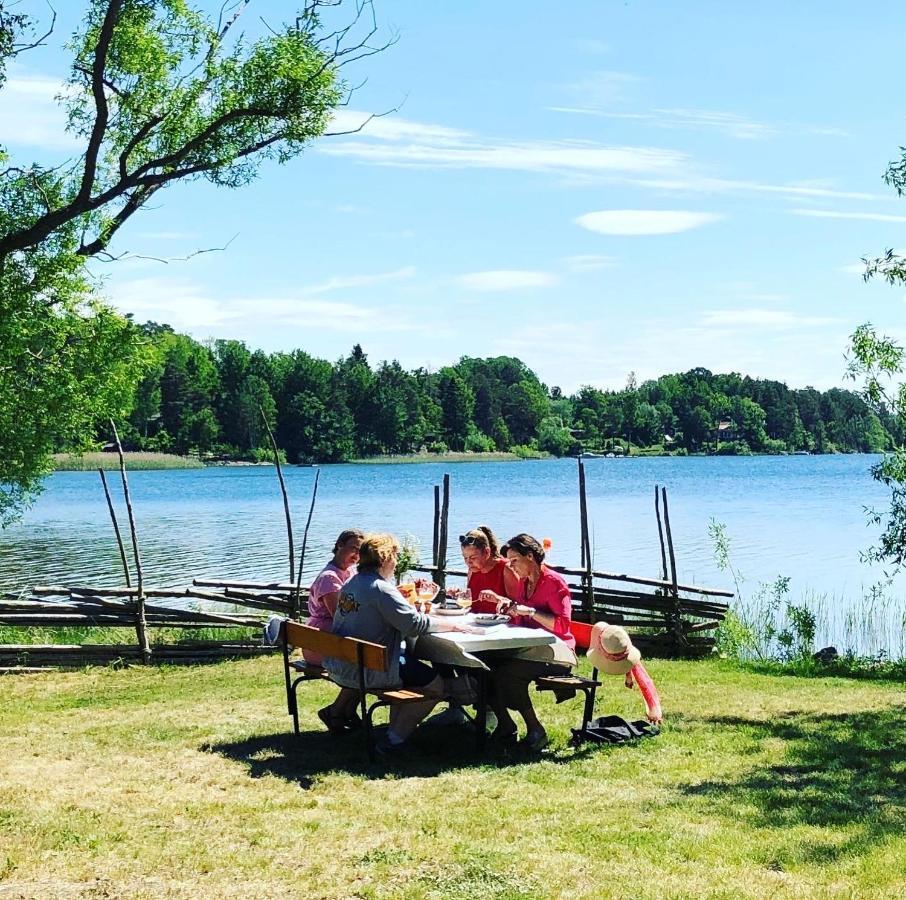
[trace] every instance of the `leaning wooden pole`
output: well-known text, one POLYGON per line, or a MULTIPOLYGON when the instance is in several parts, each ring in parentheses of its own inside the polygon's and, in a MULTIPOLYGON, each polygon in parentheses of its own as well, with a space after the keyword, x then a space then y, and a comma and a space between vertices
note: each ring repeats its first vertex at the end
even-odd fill
POLYGON ((126 586, 131 588, 131 581, 129 567, 123 542, 111 496, 106 479, 104 469, 100 468, 98 470, 102 483, 118 547, 123 568, 126 586))
POLYGON ((670 618, 675 640, 678 647, 682 648, 686 642, 682 629, 682 623, 679 605, 678 584, 675 554, 670 523, 666 487, 661 488, 662 493, 664 524, 670 564, 670 576, 672 585, 671 594, 673 605, 670 618))
POLYGON ((580 525, 581 565, 584 570, 582 575, 583 599, 583 612, 592 617, 594 604, 591 551, 589 529, 585 470, 583 460, 579 456, 578 463, 579 497, 580 503, 580 525))
POLYGON ((151 650, 148 635, 145 605, 144 582, 140 551, 134 514, 130 495, 123 451, 119 436, 114 422, 111 418, 110 422, 118 454, 120 471, 132 542, 137 582, 135 600, 135 626, 139 649, 144 663, 148 665, 151 661, 151 650))
POLYGON ((292 584, 295 580, 295 570, 294 543, 289 501, 281 466, 277 444, 269 422, 261 406, 258 407, 271 444, 277 473, 283 500, 288 540, 289 572, 289 580, 292 584))
POLYGON ((304 562, 308 536, 316 501, 320 474, 320 469, 317 469, 315 477, 311 501, 307 519, 303 534, 303 538, 298 565, 298 575, 295 589, 292 598, 293 619, 299 619, 301 611, 301 582, 303 575, 304 562))
POLYGON ((662 579, 667 582, 668 574, 664 537, 664 534, 660 510, 660 500, 659 496, 660 492, 659 486, 655 485, 654 493, 655 501, 655 509, 657 522, 661 556, 662 574, 662 579))
POLYGON ((432 563, 435 570, 434 575, 438 567, 439 536, 440 518, 440 486, 435 484, 433 488, 434 500, 433 520, 432 543, 432 563))
POLYGON ((448 539, 448 526, 450 491, 450 474, 445 474, 443 480, 443 492, 440 516, 438 541, 437 574, 435 581, 441 588, 445 587, 448 539))

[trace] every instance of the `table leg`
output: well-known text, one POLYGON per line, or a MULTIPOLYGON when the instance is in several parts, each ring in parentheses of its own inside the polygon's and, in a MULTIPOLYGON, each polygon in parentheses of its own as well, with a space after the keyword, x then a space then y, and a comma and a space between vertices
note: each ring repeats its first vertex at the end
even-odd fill
POLYGON ((476 718, 475 722, 476 732, 476 748, 479 753, 483 752, 486 744, 487 714, 487 672, 481 668, 477 673, 478 685, 478 700, 476 710, 476 718))

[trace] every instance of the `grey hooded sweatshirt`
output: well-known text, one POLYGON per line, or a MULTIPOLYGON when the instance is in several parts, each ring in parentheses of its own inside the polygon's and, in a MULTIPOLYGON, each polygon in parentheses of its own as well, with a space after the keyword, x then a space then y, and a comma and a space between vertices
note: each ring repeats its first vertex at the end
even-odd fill
MULTIPOLYGON (((333 622, 333 633, 341 636, 358 638, 387 646, 390 664, 387 673, 365 669, 365 686, 370 689, 394 688, 400 685, 399 667, 402 639, 425 634, 432 630, 433 623, 429 616, 418 612, 406 601, 396 587, 376 572, 364 572, 354 576, 342 586, 333 622)), ((344 687, 359 688, 357 664, 327 657, 323 663, 335 681, 344 687)))

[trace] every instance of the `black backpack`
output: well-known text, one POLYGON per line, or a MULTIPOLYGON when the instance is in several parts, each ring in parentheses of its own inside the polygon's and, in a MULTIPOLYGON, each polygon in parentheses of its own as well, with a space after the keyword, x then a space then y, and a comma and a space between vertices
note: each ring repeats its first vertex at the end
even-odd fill
POLYGON ((601 743, 620 744, 646 737, 654 737, 660 733, 660 728, 643 719, 629 722, 617 715, 611 715, 596 718, 589 722, 584 729, 572 729, 573 735, 573 741, 577 744, 585 740, 601 743))

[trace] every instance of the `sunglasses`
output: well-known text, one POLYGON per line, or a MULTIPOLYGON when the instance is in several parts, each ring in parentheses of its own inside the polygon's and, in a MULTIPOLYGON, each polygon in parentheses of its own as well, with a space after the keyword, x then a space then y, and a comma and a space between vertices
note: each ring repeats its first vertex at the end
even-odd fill
POLYGON ((471 535, 459 535, 459 542, 462 547, 463 546, 476 545, 479 539, 475 536, 471 535))

